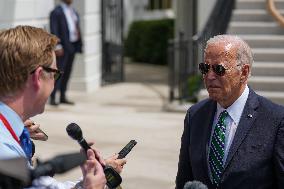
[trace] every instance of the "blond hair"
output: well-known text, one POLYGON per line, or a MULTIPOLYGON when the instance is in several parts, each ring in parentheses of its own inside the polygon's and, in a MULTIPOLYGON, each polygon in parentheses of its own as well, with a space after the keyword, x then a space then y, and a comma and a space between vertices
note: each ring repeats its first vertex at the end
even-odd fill
POLYGON ((0 97, 3 97, 7 95, 12 94, 20 90, 22 90, 29 76, 37 67, 42 66, 51 66, 53 59, 53 52, 58 41, 58 38, 42 29, 30 26, 17 26, 17 27, 1 31, 0 34, 0 97))

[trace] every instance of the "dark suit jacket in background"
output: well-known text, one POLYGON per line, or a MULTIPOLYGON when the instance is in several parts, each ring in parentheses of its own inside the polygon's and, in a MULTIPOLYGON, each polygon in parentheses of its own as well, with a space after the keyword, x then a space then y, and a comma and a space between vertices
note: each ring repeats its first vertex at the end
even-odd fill
MULTIPOLYGON (((72 54, 78 52, 82 52, 82 38, 80 37, 78 41, 72 45, 69 38, 69 31, 67 22, 63 9, 59 4, 51 13, 50 16, 50 32, 55 35, 60 39, 60 43, 63 47, 64 51, 65 51, 69 54, 72 54)), ((77 29, 78 27, 80 35, 81 37, 81 33, 79 25, 79 16, 77 12, 75 12, 78 18, 77 29)))
POLYGON ((59 4, 50 14, 50 27, 51 33, 57 36, 60 40, 60 44, 61 44, 64 51, 64 52, 63 56, 57 57, 57 66, 59 70, 64 71, 64 73, 62 77, 57 81, 54 89, 50 96, 51 102, 53 104, 57 103, 55 101, 56 93, 59 89, 61 94, 60 97, 60 101, 62 102, 67 101, 65 92, 66 94, 68 84, 71 74, 73 66, 74 59, 77 52, 82 52, 82 41, 80 29, 79 24, 79 16, 77 12, 75 12, 77 15, 78 20, 76 24, 76 26, 80 35, 79 34, 79 39, 75 42, 71 42, 69 38, 69 32, 67 20, 64 13, 63 8, 59 4))
MULTIPOLYGON (((251 89, 245 106, 225 163, 224 173, 221 179, 220 189, 284 189, 284 112, 284 108, 258 95, 251 89)), ((191 107, 187 112, 184 123, 184 131, 181 140, 181 144, 176 185, 176 189, 183 189, 184 184, 188 181, 198 180, 207 185, 209 189, 213 189, 208 172, 208 153, 210 138, 212 130, 212 126, 217 105, 215 101, 207 99, 191 107)))

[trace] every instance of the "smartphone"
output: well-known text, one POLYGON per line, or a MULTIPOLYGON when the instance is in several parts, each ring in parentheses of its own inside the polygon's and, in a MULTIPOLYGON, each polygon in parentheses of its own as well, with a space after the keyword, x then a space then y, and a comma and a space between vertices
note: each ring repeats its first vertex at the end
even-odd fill
MULTIPOLYGON (((43 138, 39 140, 47 141, 48 140, 48 136, 44 131, 39 128, 38 128, 33 132, 38 133, 42 133, 43 134, 43 138)), ((31 122, 31 125, 35 125, 35 123, 33 122, 31 122)), ((40 139, 36 139, 34 140, 38 140, 40 139)), ((30 126, 25 126, 28 127, 30 126)))
POLYGON ((43 140, 46 141, 48 140, 48 135, 43 131, 39 128, 34 132, 38 133, 42 133, 44 136, 43 140))
POLYGON ((119 154, 118 157, 118 159, 122 159, 122 158, 126 157, 126 156, 132 149, 137 143, 135 140, 131 140, 118 154, 119 154))

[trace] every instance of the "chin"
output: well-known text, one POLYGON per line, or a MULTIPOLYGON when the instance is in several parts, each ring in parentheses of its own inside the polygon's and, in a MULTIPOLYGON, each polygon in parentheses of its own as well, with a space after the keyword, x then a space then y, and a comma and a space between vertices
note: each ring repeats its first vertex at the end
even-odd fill
POLYGON ((213 94, 215 93, 211 94, 213 93, 209 93, 209 98, 215 101, 219 101, 217 100, 220 99, 219 94, 213 94))

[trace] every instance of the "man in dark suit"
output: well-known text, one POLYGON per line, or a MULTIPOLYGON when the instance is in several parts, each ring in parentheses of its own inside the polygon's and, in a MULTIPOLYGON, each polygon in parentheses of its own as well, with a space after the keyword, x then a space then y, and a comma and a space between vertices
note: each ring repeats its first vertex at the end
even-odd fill
POLYGON ((69 79, 71 74, 73 63, 76 53, 82 53, 82 41, 80 29, 79 24, 79 16, 77 12, 71 7, 72 0, 62 0, 62 3, 53 10, 50 15, 50 29, 51 33, 55 35, 60 39, 60 43, 57 45, 57 49, 56 53, 57 57, 57 64, 58 68, 64 72, 62 77, 56 84, 55 88, 50 97, 50 105, 58 105, 56 98, 56 93, 59 89, 60 93, 60 103, 72 105, 75 103, 70 101, 66 97, 66 92, 68 84, 69 79))
POLYGON ((207 185, 209 189, 276 189, 284 188, 284 107, 273 103, 267 99, 256 94, 252 89, 247 86, 247 82, 251 71, 253 61, 251 49, 243 40, 238 37, 229 35, 220 35, 208 40, 205 52, 205 62, 199 64, 199 69, 203 76, 205 86, 209 94, 209 99, 206 99, 192 106, 187 113, 184 122, 184 131, 181 140, 181 144, 176 182, 176 189, 183 189, 184 185, 187 181, 197 180, 202 182, 207 185))

